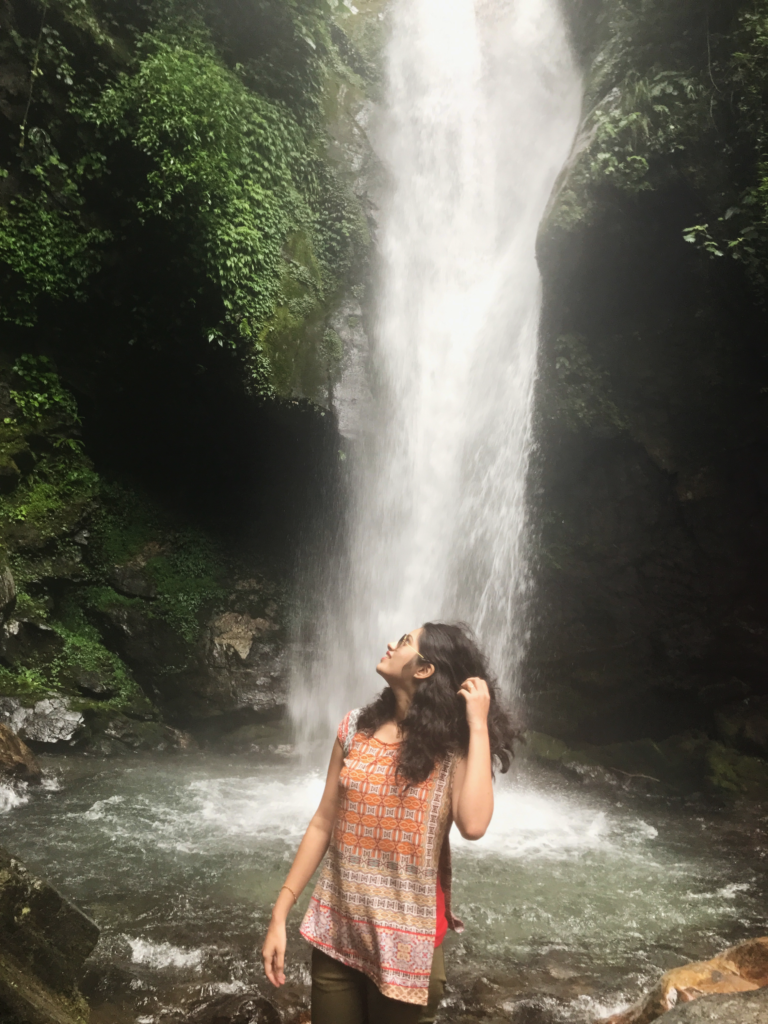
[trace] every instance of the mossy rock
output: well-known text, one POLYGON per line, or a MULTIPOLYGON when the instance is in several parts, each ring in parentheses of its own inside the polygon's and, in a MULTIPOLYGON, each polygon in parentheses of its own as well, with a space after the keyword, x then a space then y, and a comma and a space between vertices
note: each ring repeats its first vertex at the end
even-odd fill
POLYGON ((101 707, 92 703, 83 710, 85 725, 77 739, 76 747, 107 756, 123 753, 127 750, 136 751, 162 751, 175 748, 179 745, 178 738, 179 734, 159 721, 142 721, 121 712, 101 707))
POLYGON ((535 758, 577 769, 601 769, 627 780, 638 780, 653 784, 671 792, 685 793, 702 792, 720 796, 744 796, 754 799, 768 799, 768 761, 742 754, 701 734, 692 733, 675 736, 657 742, 649 738, 621 743, 602 745, 582 745, 570 749, 562 740, 540 733, 526 733, 525 753, 535 758))
POLYGON ((756 757, 744 755, 717 742, 713 742, 708 745, 706 752, 706 765, 707 769, 706 782, 712 792, 737 796, 744 796, 761 800, 768 799, 768 762, 756 757))

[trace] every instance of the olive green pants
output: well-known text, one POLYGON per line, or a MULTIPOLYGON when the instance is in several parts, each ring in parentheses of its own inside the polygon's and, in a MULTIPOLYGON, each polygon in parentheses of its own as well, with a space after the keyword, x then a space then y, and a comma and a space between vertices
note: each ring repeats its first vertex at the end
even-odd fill
POLYGON ((435 949, 429 983, 427 1007, 418 1006, 384 996, 370 979, 361 972, 337 961, 316 948, 312 950, 311 1024, 430 1024, 434 1022, 438 1005, 443 995, 446 979, 442 945, 435 949))

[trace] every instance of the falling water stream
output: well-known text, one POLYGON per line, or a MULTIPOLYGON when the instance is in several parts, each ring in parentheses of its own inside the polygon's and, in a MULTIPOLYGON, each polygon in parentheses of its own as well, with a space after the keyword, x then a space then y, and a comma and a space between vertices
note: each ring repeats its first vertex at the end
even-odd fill
POLYGON ((521 597, 525 587, 525 498, 541 287, 535 253, 536 232, 556 178, 570 150, 580 114, 581 90, 557 0, 399 0, 393 11, 393 31, 386 55, 388 88, 386 109, 376 142, 392 184, 381 211, 380 240, 381 261, 372 368, 376 397, 367 415, 371 429, 353 453, 348 543, 334 600, 327 606, 319 653, 296 673, 291 710, 304 739, 320 728, 329 729, 376 684, 371 672, 387 640, 432 617, 464 618, 477 629, 510 693, 514 690, 521 637, 521 597))
MULTIPOLYGON (((386 58, 388 93, 375 141, 391 185, 380 214, 380 274, 371 375, 375 401, 365 415, 370 429, 350 454, 352 479, 345 550, 339 565, 323 566, 329 595, 311 665, 296 666, 291 709, 300 741, 294 754, 274 726, 249 754, 187 753, 178 756, 116 759, 44 758, 53 781, 43 792, 0 792, 4 844, 42 871, 97 919, 103 930, 90 982, 95 1024, 180 1022, 190 1001, 265 987, 257 952, 273 900, 322 789, 322 772, 301 758, 301 747, 319 735, 328 749, 339 717, 375 691, 374 669, 385 641, 431 616, 465 617, 476 626, 513 700, 523 634, 526 563, 525 483, 529 455, 540 293, 534 238, 556 178, 569 152, 579 116, 580 86, 556 0, 396 0, 386 58)), ((474 845, 455 838, 455 899, 468 930, 446 940, 450 983, 442 1020, 586 1021, 629 1000, 658 970, 713 951, 760 929, 768 908, 764 882, 768 844, 759 818, 628 794, 623 788, 594 790, 522 759, 497 789, 497 810, 487 837, 474 845)), ((307 949, 297 935, 297 914, 289 927, 289 985, 279 996, 284 1014, 307 998, 307 949)))

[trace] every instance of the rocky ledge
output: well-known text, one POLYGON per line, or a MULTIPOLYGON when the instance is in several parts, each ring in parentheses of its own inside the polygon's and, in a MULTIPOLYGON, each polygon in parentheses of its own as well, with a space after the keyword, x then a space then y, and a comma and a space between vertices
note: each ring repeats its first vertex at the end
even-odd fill
POLYGON ((665 1016, 663 1024, 764 1024, 768 1019, 768 987, 757 991, 733 995, 714 995, 706 999, 678 1007, 665 1016))
POLYGON ((76 985, 75 979, 85 960, 94 948, 100 930, 83 912, 66 900, 48 883, 29 872, 24 865, 0 847, 0 1019, 5 1024, 84 1024, 89 1018, 89 1010, 76 985))
MULTIPOLYGON (((707 1004, 711 995, 762 992, 764 1001, 749 1005, 768 1006, 768 947, 768 936, 743 942, 726 950, 711 960, 691 963, 665 973, 650 992, 635 1005, 598 1023, 601 1024, 649 1024, 663 1015, 666 1023, 667 1013, 679 1005, 691 1003, 704 997, 707 1004)), ((727 1021, 732 1024, 755 1019, 759 1017, 693 1016, 682 1019, 727 1021)), ((759 1018, 763 1022, 768 1018, 764 1016, 759 1018)))

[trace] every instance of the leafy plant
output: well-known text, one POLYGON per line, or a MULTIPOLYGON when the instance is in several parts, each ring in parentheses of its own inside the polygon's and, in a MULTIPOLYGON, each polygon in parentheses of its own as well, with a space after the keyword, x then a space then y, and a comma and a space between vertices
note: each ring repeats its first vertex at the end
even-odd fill
POLYGON ((12 380, 16 386, 9 389, 10 397, 17 407, 22 418, 31 422, 39 421, 45 416, 51 413, 58 413, 68 424, 79 424, 77 404, 71 393, 63 387, 51 360, 45 356, 36 356, 26 353, 18 358, 12 367, 12 380))

